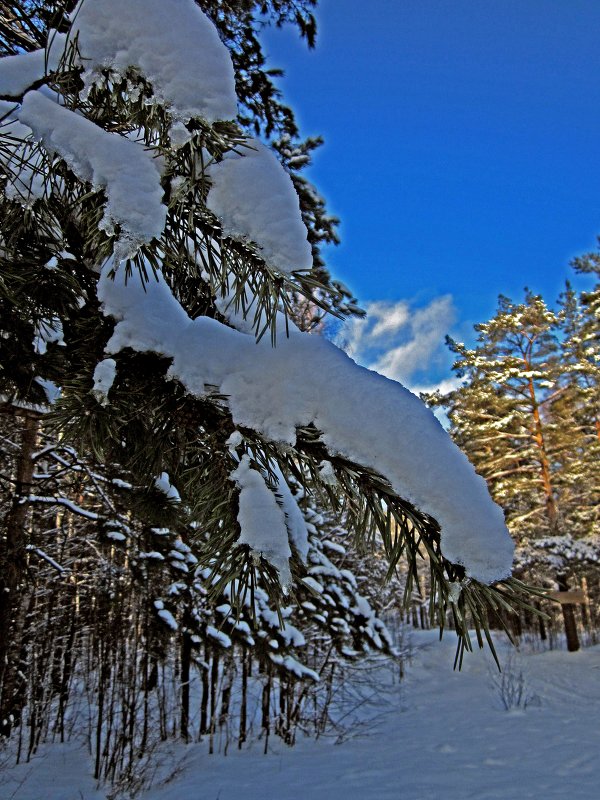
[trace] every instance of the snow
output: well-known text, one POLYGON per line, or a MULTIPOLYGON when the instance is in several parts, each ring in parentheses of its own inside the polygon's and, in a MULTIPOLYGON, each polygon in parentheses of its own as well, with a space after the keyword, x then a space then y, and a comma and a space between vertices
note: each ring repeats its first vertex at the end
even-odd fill
POLYGON ((301 559, 305 564, 309 547, 307 526, 303 515, 294 497, 280 468, 276 463, 272 463, 271 466, 277 480, 277 485, 276 492, 277 496, 285 515, 285 521, 289 536, 289 540, 293 545, 301 559))
POLYGON ((337 480, 333 466, 330 461, 325 461, 320 464, 319 469, 319 473, 321 480, 325 483, 329 485, 335 486, 337 484, 337 480))
POLYGON ((232 644, 231 638, 221 631, 217 629, 211 625, 207 625, 206 630, 206 635, 217 641, 222 647, 226 648, 230 648, 232 644))
POLYGON ((299 200, 290 177, 273 153, 258 140, 247 139, 248 147, 243 149, 243 154, 231 152, 220 162, 211 164, 207 170, 212 183, 207 199, 207 205, 221 220, 224 234, 233 238, 249 239, 258 245, 261 257, 274 269, 288 274, 296 270, 309 270, 312 266, 312 255, 306 228, 300 215, 299 200))
POLYGON ((236 469, 231 473, 230 478, 240 487, 238 519, 241 531, 238 544, 248 544, 253 552, 263 557, 278 570, 281 582, 285 587, 292 581, 288 563, 291 554, 284 514, 273 493, 258 470, 251 468, 249 456, 244 455, 236 469))
POLYGON ((67 39, 65 35, 54 32, 50 38, 48 49, 40 49, 11 56, 0 59, 0 96, 18 98, 36 82, 57 69, 64 52, 67 39))
POLYGON ((81 507, 67 498, 52 496, 46 496, 30 495, 25 499, 23 499, 19 502, 38 503, 50 505, 60 505, 66 508, 70 511, 76 514, 91 520, 99 520, 100 518, 98 514, 87 509, 81 507))
POLYGON ((161 609, 157 611, 158 616, 166 623, 169 628, 175 631, 178 630, 178 625, 176 621, 171 612, 166 609, 161 609))
POLYGON ((33 545, 29 544, 25 548, 28 552, 32 552, 45 561, 49 564, 61 574, 66 573, 69 571, 56 562, 55 560, 39 548, 33 545))
POLYGON ((108 394, 113 384, 116 374, 116 361, 111 358, 107 358, 98 363, 94 371, 93 377, 94 383, 93 387, 91 391, 94 396, 99 403, 104 406, 109 405, 108 394))
POLYGON ((47 402, 51 405, 56 402, 61 395, 61 390, 54 382, 37 376, 34 381, 41 386, 46 394, 47 402))
POLYGON ((156 551, 149 551, 145 552, 138 552, 136 557, 142 560, 151 559, 149 560, 165 561, 164 556, 160 552, 156 551))
POLYGON ((138 280, 125 281, 123 269, 112 279, 104 268, 97 290, 106 314, 118 321, 105 352, 112 356, 128 346, 140 352, 152 351, 173 359, 168 375, 180 381, 187 391, 199 397, 209 396, 214 386, 225 397, 235 425, 252 429, 277 443, 296 444, 296 426, 316 425, 330 453, 370 467, 384 475, 397 493, 437 519, 442 529, 441 550, 451 562, 463 565, 468 576, 489 583, 510 575, 514 547, 499 507, 491 501, 485 483, 424 404, 401 385, 355 364, 348 356, 325 339, 290 328, 290 337, 279 335, 276 348, 265 337, 257 343, 254 337, 204 316, 191 320, 172 294, 160 273, 144 285, 138 280), (306 366, 310 364, 311 380, 306 381, 306 366))
POLYGON ((164 494, 169 501, 175 503, 181 503, 181 496, 175 487, 171 484, 169 475, 167 472, 163 472, 155 478, 154 483, 155 487, 164 494))
POLYGON ((126 489, 133 489, 132 484, 119 478, 112 478, 110 482, 117 488, 126 489))
MULTIPOLYGON (((281 470, 276 462, 270 462, 269 467, 276 481, 275 494, 278 503, 284 512, 285 520, 289 541, 294 547, 301 560, 305 563, 308 551, 308 532, 304 517, 293 495, 281 470)), ((226 442, 227 447, 234 457, 238 458, 235 449, 243 443, 243 437, 240 432, 236 430, 229 437, 226 442)), ((281 556, 285 555, 282 551, 281 556)))
MULTIPOLYGON (((227 404, 235 425, 256 431, 282 448, 295 444, 297 426, 315 425, 329 453, 369 466, 386 477, 395 491, 441 522, 443 553, 452 561, 465 565, 467 575, 489 583, 509 575, 513 549, 499 509, 490 501, 485 485, 422 403, 401 386, 360 367, 328 341, 290 329, 289 339, 280 332, 276 349, 265 338, 258 343, 243 322, 235 330, 210 317, 189 318, 160 274, 143 286, 135 274, 128 284, 119 262, 162 234, 166 218, 159 162, 138 143, 105 131, 40 90, 29 90, 5 131, 29 137, 63 159, 80 179, 106 192, 107 204, 101 228, 111 235, 120 227, 113 260, 104 264, 97 295, 116 324, 103 361, 95 368, 93 392, 105 404, 117 369, 114 356, 124 348, 155 352, 172 360, 168 376, 201 399, 217 392, 227 404)), ((163 771, 164 783, 139 794, 141 800, 205 796, 232 800, 271 797, 386 800, 401 795, 415 800, 512 798, 517 785, 519 797, 585 799, 595 795, 600 774, 597 756, 600 737, 595 721, 600 689, 600 647, 578 654, 550 653, 523 656, 530 666, 532 703, 504 711, 486 654, 469 655, 463 674, 451 672, 453 641, 433 645, 438 632, 414 634, 413 664, 407 681, 400 685, 385 666, 371 679, 372 697, 380 700, 378 720, 361 707, 355 712, 371 736, 352 739, 336 749, 328 741, 301 741, 293 751, 275 739, 268 744, 275 758, 265 758, 251 747, 226 759, 208 758, 204 743, 180 748, 186 761, 163 771)), ((178 147, 190 137, 185 124, 195 116, 209 122, 236 117, 236 104, 231 61, 213 26, 191 0, 84 0, 73 15, 87 88, 105 79, 103 69, 121 76, 132 67, 152 82, 156 101, 165 105, 172 116, 171 143, 178 147)), ((208 207, 220 218, 224 235, 254 243, 267 265, 283 275, 311 268, 311 251, 291 179, 268 148, 251 139, 243 152, 231 152, 209 167, 208 207)), ((239 488, 240 541, 275 566, 284 585, 290 581, 290 544, 306 559, 308 531, 318 524, 318 516, 307 526, 283 474, 274 466, 274 481, 243 453, 229 477, 239 488)), ((42 747, 31 763, 10 769, 3 764, 2 785, 13 800, 63 800, 107 797, 89 778, 89 762, 75 744, 42 747)), ((314 558, 304 581, 330 609, 315 617, 347 631, 346 608, 377 644, 386 632, 365 598, 348 599, 341 588, 315 580, 345 576, 322 553, 314 558)), ((303 646, 304 634, 289 622, 282 628, 262 589, 254 593, 261 620, 270 628, 259 633, 272 646, 271 660, 297 677, 320 677, 282 649, 282 643, 303 646)), ((23 92, 44 74, 40 52, 2 60, 0 86, 23 92)), ((100 517, 61 497, 31 496, 25 502, 62 506, 93 521, 100 517)), ((196 560, 179 539, 167 555, 171 565, 185 573, 196 560)), ((181 500, 166 471, 155 477, 155 487, 176 503, 181 500)), ((155 600, 156 615, 173 631, 179 625, 162 600, 155 600)), ((205 634, 224 648, 233 648, 231 637, 209 624, 205 634)), ((136 554, 137 560, 165 561, 165 554, 152 550, 136 554)), ((327 459, 320 467, 322 478, 333 483, 336 471, 327 459)), ((239 432, 228 441, 232 458, 244 440, 239 432)), ((63 568, 36 548, 29 550, 61 573, 63 568)), ((52 335, 40 329, 38 349, 42 352, 52 335)), ((123 542, 125 534, 108 529, 107 538, 123 542)), ((451 596, 457 601, 464 584, 454 583, 451 596)), ((175 595, 186 584, 171 583, 170 595, 175 595)), ((247 623, 236 625, 252 641, 247 623)), ((284 619, 293 614, 290 607, 280 609, 284 619)), ((168 529, 152 529, 157 535, 170 536, 168 529)))
POLYGON ((126 537, 123 533, 115 531, 111 531, 106 534, 106 535, 109 539, 120 542, 126 541, 126 537))
POLYGON ((306 586, 311 590, 317 594, 323 594, 323 587, 313 578, 309 576, 305 576, 302 580, 302 583, 306 586))
POLYGON ((321 542, 324 548, 332 551, 337 553, 341 555, 346 555, 346 548, 339 544, 329 540, 325 539, 321 542))
MULTIPOLYGON (((106 263, 98 287, 98 297, 117 324, 92 389, 105 404, 111 380, 111 356, 128 346, 140 351, 152 351, 173 359, 169 375, 198 397, 206 397, 214 386, 226 398, 235 425, 249 428, 282 445, 295 444, 297 426, 315 425, 331 456, 341 456, 382 473, 398 494, 436 518, 442 526, 442 553, 451 561, 464 566, 468 576, 490 583, 510 575, 513 549, 500 509, 491 503, 484 483, 421 402, 402 387, 358 366, 330 343, 290 327, 290 338, 280 335, 276 349, 267 341, 257 342, 242 327, 238 332, 206 316, 191 321, 160 275, 143 286, 135 275, 127 286, 123 269, 112 283, 107 276, 112 268, 163 233, 166 218, 159 162, 137 142, 107 131, 47 95, 48 87, 27 92, 12 124, 27 127, 48 152, 60 155, 79 178, 106 192, 107 204, 100 227, 112 236, 119 227, 113 260, 106 263), (307 367, 315 377, 306 381, 307 367)), ((89 88, 108 69, 121 75, 133 66, 152 82, 156 100, 169 106, 178 144, 185 138, 184 123, 195 115, 209 121, 236 115, 232 63, 210 20, 189 0, 84 0, 74 12, 71 36, 77 40, 84 70, 84 84, 89 88)), ((312 267, 311 251, 293 183, 273 153, 258 141, 248 140, 245 147, 208 166, 210 183, 207 204, 221 220, 225 234, 254 242, 268 266, 284 274, 312 267)), ((281 475, 280 507, 263 477, 242 461, 235 473, 240 489, 241 540, 266 556, 287 581, 290 540, 301 556, 306 553, 306 528, 281 475), (260 530, 259 510, 275 523, 260 530)), ((16 80, 14 62, 8 59, 6 82, 16 80)), ((40 54, 19 62, 40 69, 40 54)), ((325 480, 334 477, 324 464, 325 480)), ((27 77, 36 70, 26 66, 27 77)))
POLYGON ((47 352, 47 345, 51 343, 55 343, 61 346, 66 346, 63 337, 62 323, 58 317, 54 317, 51 319, 43 320, 36 325, 36 330, 33 344, 35 352, 42 355, 47 352))
POLYGON ((307 667, 289 655, 283 656, 274 653, 269 655, 270 660, 274 663, 285 667, 290 672, 300 678, 308 677, 315 682, 319 682, 320 679, 318 674, 313 670, 307 667))
POLYGON ((39 91, 30 91, 25 96, 18 115, 21 123, 31 129, 36 140, 42 142, 47 151, 60 155, 81 180, 90 182, 96 189, 105 189, 108 200, 102 226, 109 234, 113 232, 115 223, 123 227, 124 231, 121 237, 120 258, 127 258, 142 244, 161 236, 166 221, 166 208, 162 203, 163 193, 160 182, 160 172, 156 160, 138 144, 116 134, 107 132, 82 116, 54 102, 39 91))
MULTIPOLYGON (((72 36, 78 35, 78 45, 84 70, 84 83, 88 89, 101 77, 101 70, 108 68, 119 75, 125 73, 129 67, 135 67, 152 85, 155 98, 168 107, 174 120, 181 123, 198 116, 210 123, 237 118, 237 104, 233 68, 228 50, 220 40, 215 27, 192 0, 109 0, 83 0, 73 16, 72 36)), ((181 143, 182 125, 176 128, 181 143)))
MULTIPOLYGON (((523 672, 529 706, 503 709, 496 674, 488 651, 469 654, 462 672, 452 672, 454 642, 450 636, 438 643, 436 631, 410 633, 412 655, 405 680, 400 682, 384 668, 373 682, 369 701, 356 711, 357 723, 340 745, 335 738, 301 739, 292 749, 273 736, 269 742, 269 755, 263 756, 263 742, 251 743, 241 753, 231 747, 228 755, 208 755, 206 743, 165 747, 152 755, 164 782, 142 791, 137 800, 178 800, 198 797, 243 800, 296 800, 301 795, 316 800, 439 800, 541 800, 589 800, 597 795, 600 778, 600 732, 597 721, 600 710, 600 645, 571 655, 565 651, 523 652, 511 658, 509 648, 498 642, 505 673, 515 676, 523 672)), ((83 745, 73 742, 62 745, 44 745, 28 764, 4 768, 0 780, 8 798, 22 800, 106 800, 107 791, 97 788, 92 778, 92 762, 83 745)))

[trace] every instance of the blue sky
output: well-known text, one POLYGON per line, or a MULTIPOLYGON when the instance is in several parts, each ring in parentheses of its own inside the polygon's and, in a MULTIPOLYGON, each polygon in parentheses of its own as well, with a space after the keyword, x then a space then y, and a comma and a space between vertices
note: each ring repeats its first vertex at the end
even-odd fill
POLYGON ((304 135, 323 134, 327 144, 318 152, 309 174, 341 221, 342 245, 327 254, 332 273, 350 286, 375 315, 370 324, 344 334, 359 358, 417 387, 448 377, 448 360, 440 344, 446 331, 467 340, 473 324, 492 316, 499 292, 520 300, 525 284, 552 303, 571 273, 569 259, 593 247, 600 228, 600 50, 597 39, 600 28, 599 0, 347 0, 321 0, 317 9, 319 32, 316 49, 310 52, 293 32, 273 30, 264 37, 270 65, 286 70, 280 88, 298 116, 304 135), (388 352, 400 349, 393 373, 388 352), (417 337, 424 342, 419 360, 417 337))

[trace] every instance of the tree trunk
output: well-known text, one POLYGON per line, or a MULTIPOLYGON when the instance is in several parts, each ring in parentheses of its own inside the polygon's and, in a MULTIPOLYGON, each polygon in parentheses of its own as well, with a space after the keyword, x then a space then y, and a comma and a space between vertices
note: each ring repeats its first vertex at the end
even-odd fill
POLYGON ((16 635, 15 622, 21 602, 21 590, 25 580, 27 533, 26 529, 29 506, 27 499, 30 493, 33 471, 32 457, 36 446, 39 424, 36 412, 23 411, 24 420, 19 451, 15 467, 14 490, 5 523, 5 536, 0 541, 0 736, 7 736, 20 715, 18 654, 21 650, 20 636, 16 635))
POLYGON ((241 702, 240 711, 238 749, 241 749, 246 739, 247 715, 248 674, 248 661, 250 657, 245 646, 242 646, 241 654, 242 668, 241 702))
POLYGON ((218 698, 219 670, 220 660, 218 650, 213 651, 213 657, 210 676, 210 714, 209 737, 209 753, 211 756, 214 752, 214 737, 216 729, 216 713, 218 698))
POLYGON ((271 687, 272 680, 271 677, 271 666, 269 662, 266 666, 266 680, 263 686, 261 708, 261 727, 265 737, 264 754, 268 754, 268 748, 270 732, 270 709, 271 687))
POLYGON ((202 669, 202 677, 201 675, 202 689, 200 715, 200 726, 199 731, 200 739, 205 735, 209 733, 208 707, 210 691, 209 676, 209 666, 212 652, 207 643, 205 643, 204 654, 205 665, 202 669))
POLYGON ((190 669, 192 650, 192 644, 191 635, 189 632, 189 609, 185 608, 183 624, 184 629, 182 634, 180 655, 181 661, 181 703, 180 726, 180 733, 181 737, 185 742, 189 742, 189 722, 190 700, 190 669))
MULTIPOLYGON (((557 533, 559 532, 559 517, 558 508, 554 497, 551 476, 550 461, 545 446, 542 422, 536 398, 532 378, 529 382, 530 395, 533 406, 534 428, 534 438, 539 449, 542 483, 543 483, 546 505, 546 513, 551 531, 557 533)), ((575 614, 575 606, 571 604, 561 604, 563 619, 568 650, 572 652, 577 651, 580 647, 575 614)), ((558 575, 557 580, 560 591, 568 591, 568 583, 565 575, 558 575)))
MULTIPOLYGON (((558 509, 554 497, 551 476, 550 461, 546 449, 543 432, 543 427, 538 404, 532 379, 530 377, 528 385, 531 403, 534 426, 533 435, 534 440, 539 451, 540 467, 546 506, 546 513, 551 529, 555 530, 558 526, 558 509)), ((531 369, 531 365, 526 362, 528 369, 531 369)))
POLYGON ((536 602, 536 607, 540 613, 537 618, 539 627, 539 633, 541 641, 547 641, 547 634, 546 627, 542 613, 540 604, 536 602))

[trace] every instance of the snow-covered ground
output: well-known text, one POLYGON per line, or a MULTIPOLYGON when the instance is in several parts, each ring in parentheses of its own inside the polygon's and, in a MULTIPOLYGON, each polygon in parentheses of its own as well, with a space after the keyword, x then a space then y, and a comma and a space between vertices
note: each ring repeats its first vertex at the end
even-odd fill
MULTIPOLYGON (((305 740, 290 749, 273 736, 269 755, 264 756, 261 741, 242 752, 208 756, 205 745, 192 745, 156 755, 156 765, 167 781, 139 795, 145 800, 328 800, 482 800, 533 798, 537 800, 590 800, 597 797, 600 785, 600 645, 572 655, 563 651, 518 654, 505 669, 506 677, 516 679, 522 672, 527 708, 504 709, 489 652, 468 655, 462 673, 452 672, 454 642, 449 634, 440 645, 433 631, 411 633, 414 654, 405 679, 398 684, 387 671, 382 671, 377 692, 381 702, 360 712, 368 723, 340 745, 331 739, 305 740)), ((95 787, 87 754, 73 745, 45 747, 29 764, 3 769, 0 775, 0 800, 105 800, 107 794, 95 787)), ((506 663, 510 651, 500 643, 501 659, 506 663)))

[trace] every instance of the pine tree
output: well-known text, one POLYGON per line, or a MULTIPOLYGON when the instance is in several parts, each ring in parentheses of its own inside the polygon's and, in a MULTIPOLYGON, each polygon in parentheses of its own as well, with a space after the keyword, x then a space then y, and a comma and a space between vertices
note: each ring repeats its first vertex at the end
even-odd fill
POLYGON ((474 326, 478 334, 476 348, 470 349, 449 339, 449 345, 457 357, 453 368, 464 384, 436 402, 447 407, 455 439, 467 453, 488 483, 492 494, 505 510, 509 527, 520 542, 557 530, 559 523, 559 504, 551 465, 554 455, 553 426, 546 411, 556 392, 558 381, 557 341, 555 334, 557 318, 540 297, 528 293, 523 304, 516 305, 505 297, 500 297, 498 311, 491 321, 474 326))
POLYGON ((561 450, 557 455, 563 480, 563 492, 569 495, 569 523, 571 535, 577 538, 587 537, 598 531, 598 508, 600 481, 598 462, 600 447, 598 415, 598 396, 599 390, 596 360, 593 343, 597 336, 598 325, 589 312, 588 298, 594 293, 577 295, 568 284, 566 290, 560 299, 561 313, 561 391, 551 405, 551 412, 561 433, 561 450))
MULTIPOLYGON (((220 34, 191 0, 84 1, 73 11, 73 3, 11 3, 1 22, 7 38, 0 67, 2 194, 0 201, 1 232, 2 372, 0 390, 17 412, 44 413, 44 428, 107 470, 108 481, 125 479, 135 490, 130 511, 145 531, 193 531, 186 544, 216 597, 231 586, 230 605, 239 613, 257 585, 282 607, 288 587, 306 585, 308 538, 289 480, 329 497, 334 508, 342 508, 358 537, 369 542, 380 534, 392 566, 404 557, 413 572, 421 551, 430 556, 432 600, 442 619, 452 609, 463 648, 470 646, 467 627, 474 623, 480 644, 487 629, 487 608, 518 601, 523 588, 516 580, 486 585, 509 575, 512 550, 500 516, 470 469, 429 414, 404 390, 359 368, 327 342, 299 332, 291 322, 299 299, 334 315, 353 310, 346 291, 328 279, 315 248, 333 229, 318 201, 299 203, 296 183, 264 144, 246 135, 251 118, 265 134, 279 133, 287 165, 302 166, 311 147, 292 144, 293 126, 269 85, 258 53, 244 63, 243 36, 254 37, 255 14, 266 7, 280 23, 292 15, 310 40, 309 3, 211 5, 220 34), (379 411, 355 424, 367 401, 379 411), (236 77, 242 111, 237 117, 236 77)), ((0 617, 10 634, 22 605, 28 534, 35 504, 17 470, 9 500, 20 515, 17 534, 4 533, 1 559, 16 569, 0 596, 5 607, 0 617)), ((20 447, 25 462, 32 456, 25 434, 20 447)))
MULTIPOLYGON (((451 393, 430 398, 431 403, 447 409, 453 436, 488 482, 493 497, 504 509, 508 525, 517 543, 516 569, 531 580, 557 582, 560 590, 568 590, 570 578, 595 560, 593 530, 596 517, 598 478, 594 454, 595 442, 594 410, 597 397, 589 372, 588 356, 582 355, 582 310, 577 296, 568 288, 558 313, 548 308, 542 298, 528 292, 524 303, 517 305, 502 296, 494 319, 476 326, 478 344, 473 350, 451 341, 450 345, 457 358, 453 368, 464 383, 451 393)), ((570 650, 579 647, 573 608, 566 604, 563 609, 570 650)))

